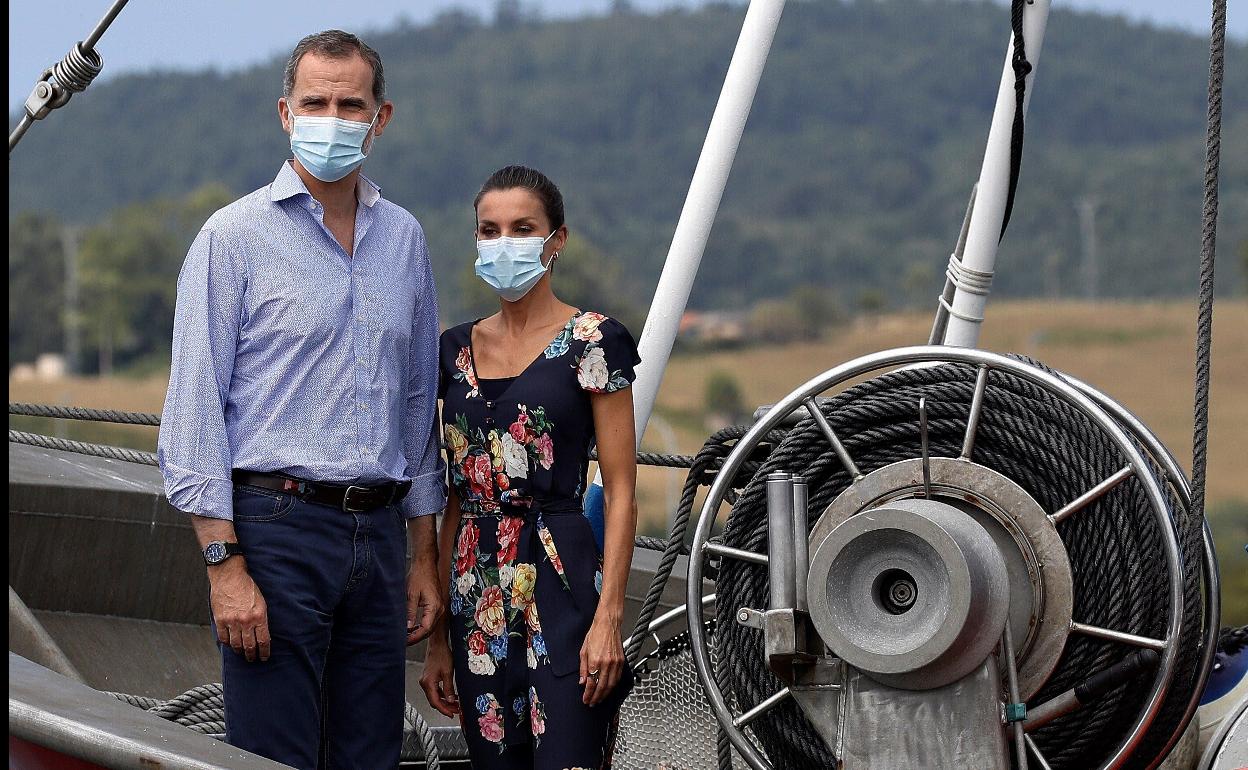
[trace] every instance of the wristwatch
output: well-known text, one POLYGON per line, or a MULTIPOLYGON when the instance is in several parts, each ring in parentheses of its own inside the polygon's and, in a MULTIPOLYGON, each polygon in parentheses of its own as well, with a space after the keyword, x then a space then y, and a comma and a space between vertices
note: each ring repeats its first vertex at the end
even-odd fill
POLYGON ((231 556, 236 555, 241 555, 243 552, 241 546, 235 542, 213 541, 207 544, 203 550, 203 554, 206 564, 210 566, 218 565, 222 563, 231 556))

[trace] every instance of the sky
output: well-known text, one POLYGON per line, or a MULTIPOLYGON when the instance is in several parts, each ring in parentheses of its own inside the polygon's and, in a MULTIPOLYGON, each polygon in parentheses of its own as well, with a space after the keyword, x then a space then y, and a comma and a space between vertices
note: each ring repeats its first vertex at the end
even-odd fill
MULTIPOLYGON (((101 81, 120 74, 160 69, 202 70, 209 68, 231 71, 287 54, 298 39, 309 32, 336 27, 360 33, 388 27, 401 18, 420 23, 449 8, 458 8, 489 17, 496 0, 321 0, 198 0, 131 0, 96 47, 105 59, 101 81)), ((111 5, 113 0, 59 0, 51 6, 44 0, 9 0, 9 108, 22 104, 42 71, 61 58, 75 41, 85 38, 111 5)), ((1054 5, 1121 14, 1132 19, 1208 35, 1210 11, 1207 0, 1055 0, 1054 5)), ((523 6, 549 18, 605 12, 611 0, 521 0, 523 6)), ((700 0, 632 0, 633 7, 643 10, 697 4, 700 0)), ((1248 38, 1248 14, 1235 15, 1232 7, 1228 22, 1231 35, 1240 40, 1248 38)))

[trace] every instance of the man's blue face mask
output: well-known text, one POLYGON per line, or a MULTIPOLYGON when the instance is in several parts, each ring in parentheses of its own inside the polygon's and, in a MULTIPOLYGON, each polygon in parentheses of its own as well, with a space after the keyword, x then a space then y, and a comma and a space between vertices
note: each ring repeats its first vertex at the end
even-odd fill
POLYGON ((290 138, 292 152, 306 170, 322 182, 334 182, 340 180, 361 164, 368 155, 364 150, 364 143, 380 112, 379 108, 372 121, 367 123, 331 117, 293 115, 290 138))

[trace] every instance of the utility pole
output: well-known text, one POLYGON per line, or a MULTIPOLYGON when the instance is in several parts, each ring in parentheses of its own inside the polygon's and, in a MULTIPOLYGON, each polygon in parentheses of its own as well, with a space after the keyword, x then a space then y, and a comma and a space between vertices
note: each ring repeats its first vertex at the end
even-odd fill
POLYGON ((1098 199, 1092 196, 1084 196, 1077 201, 1076 208, 1079 215, 1081 236, 1083 251, 1083 268, 1085 293, 1088 299, 1096 300, 1099 296, 1099 271, 1097 243, 1097 234, 1095 226, 1096 211, 1100 204, 1098 199))
POLYGON ((65 345, 64 349, 66 373, 72 376, 80 373, 80 356, 81 350, 80 337, 81 325, 79 313, 78 250, 78 229, 69 224, 62 226, 61 235, 64 263, 64 307, 62 318, 65 345))
POLYGON ((1059 251, 1054 251, 1049 254, 1044 263, 1044 283, 1046 296, 1051 299, 1057 299, 1061 297, 1061 281, 1060 274, 1062 258, 1059 251))

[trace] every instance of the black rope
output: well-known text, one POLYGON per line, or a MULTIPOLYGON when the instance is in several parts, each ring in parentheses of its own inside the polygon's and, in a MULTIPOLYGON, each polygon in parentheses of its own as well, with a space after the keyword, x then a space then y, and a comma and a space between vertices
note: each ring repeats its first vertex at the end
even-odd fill
POLYGON ((688 525, 699 488, 710 484, 714 473, 721 465, 724 458, 731 452, 733 444, 748 432, 748 426, 731 426, 712 434, 694 459, 687 475, 671 530, 666 540, 638 537, 635 542, 641 547, 662 551, 663 555, 651 581, 625 652, 627 662, 631 668, 636 665, 651 622, 659 604, 666 583, 679 556, 689 554, 689 548, 685 542, 688 525))
POLYGON ((1013 51, 1011 57, 1011 64, 1015 77, 1014 87, 1015 93, 1015 109, 1011 131, 1010 150, 1010 173, 1006 204, 999 239, 1003 238, 1011 216, 1021 169, 1022 152, 1024 137, 1024 108, 1027 76, 1032 70, 1032 65, 1027 61, 1023 31, 1023 21, 1024 7, 1029 4, 1029 0, 1011 0, 1011 27, 1013 34, 1013 51))
POLYGON ((1223 628, 1219 635, 1217 646, 1219 652, 1232 655, 1248 648, 1248 625, 1243 626, 1223 628))

